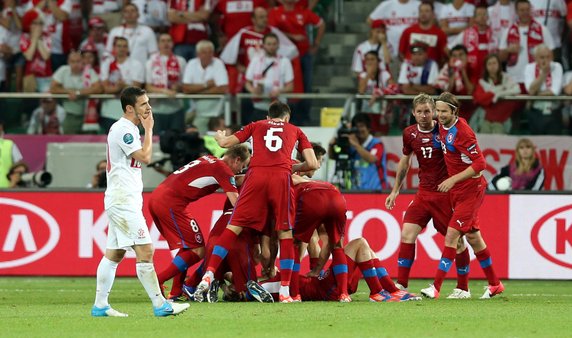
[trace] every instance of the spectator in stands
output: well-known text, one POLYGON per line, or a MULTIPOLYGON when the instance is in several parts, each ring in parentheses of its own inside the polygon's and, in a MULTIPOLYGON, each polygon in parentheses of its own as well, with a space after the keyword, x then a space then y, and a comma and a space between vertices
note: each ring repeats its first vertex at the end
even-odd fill
POLYGON ((2 120, 0 120, 0 188, 6 188, 10 187, 10 180, 7 175, 14 164, 20 163, 22 161, 23 157, 18 147, 14 141, 5 138, 5 122, 2 120))
POLYGON ((478 6, 475 10, 473 20, 474 24, 461 32, 453 42, 453 46, 460 45, 464 45, 467 50, 467 57, 468 65, 472 72, 477 77, 483 76, 484 59, 491 53, 496 53, 498 50, 498 37, 495 37, 492 30, 488 24, 488 12, 486 7, 482 6, 478 6))
POLYGON ((21 50, 26 61, 25 70, 25 76, 23 80, 23 90, 26 92, 44 92, 48 90, 50 86, 52 73, 52 67, 50 51, 50 37, 43 32, 44 21, 36 9, 32 9, 24 14, 22 21, 22 28, 23 34, 21 35, 20 46, 21 50))
POLYGON ((63 66, 54 73, 50 88, 51 94, 68 94, 68 99, 63 100, 63 106, 66 112, 66 116, 63 123, 63 128, 64 134, 75 134, 81 132, 83 126, 84 118, 87 106, 85 100, 81 99, 81 96, 102 93, 102 87, 97 74, 92 68, 84 72, 84 66, 81 53, 73 51, 68 56, 68 65, 63 66))
POLYGON ((28 134, 34 134, 43 135, 54 134, 56 135, 63 134, 63 130, 62 125, 65 118, 65 110, 61 105, 57 104, 56 100, 52 98, 42 98, 40 101, 40 106, 33 111, 29 123, 27 131, 28 134))
POLYGON ((10 32, 0 25, 0 91, 5 88, 6 78, 6 61, 10 60, 12 55, 12 50, 9 44, 9 38, 10 32))
POLYGON ((389 48, 392 54, 393 60, 398 61, 398 49, 401 35, 406 28, 417 23, 418 22, 420 1, 416 0, 388 0, 386 1, 381 1, 380 3, 370 14, 367 20, 370 25, 373 20, 382 20, 386 26, 386 31, 389 48))
MULTIPOLYGON (((570 102, 566 102, 562 111, 562 115, 564 127, 568 129, 568 134, 572 134, 572 105, 570 102)), ((563 87, 562 91, 565 95, 572 96, 572 71, 568 71, 564 74, 563 81, 563 87)))
POLYGON ((42 14, 42 19, 44 23, 43 32, 47 34, 50 42, 51 64, 53 70, 55 71, 60 67, 66 64, 66 55, 78 45, 73 45, 72 37, 75 37, 77 33, 81 36, 81 26, 74 28, 80 32, 75 32, 71 29, 71 15, 74 4, 74 0, 65 0, 61 1, 53 0, 45 0, 41 1, 33 1, 34 8, 42 14))
POLYGON ((485 71, 482 78, 479 81, 473 94, 474 99, 474 103, 481 107, 475 114, 482 117, 475 129, 481 133, 508 134, 510 131, 512 123, 510 118, 519 105, 517 102, 505 100, 499 101, 499 99, 509 95, 515 95, 520 93, 520 87, 508 74, 502 71, 502 67, 499 56, 495 54, 490 54, 485 59, 485 71))
MULTIPOLYGON (((102 65, 100 75, 104 93, 118 95, 126 87, 143 87, 145 80, 145 70, 143 65, 134 57, 130 56, 129 44, 126 38, 118 36, 114 40, 112 54, 115 56, 107 59, 102 65)), ((101 127, 106 134, 111 127, 123 114, 123 110, 119 99, 107 99, 102 102, 100 122, 101 127)))
MULTIPOLYGON (((294 43, 298 49, 303 77, 303 88, 305 93, 312 93, 312 81, 314 56, 317 52, 325 32, 325 24, 323 20, 309 9, 305 8, 296 8, 296 2, 299 0, 282 0, 282 6, 273 8, 269 13, 268 20, 269 24, 276 27, 286 34, 294 43), (315 37, 311 38, 307 33, 306 26, 310 25, 318 29, 315 37)), ((306 100, 302 100, 298 105, 296 113, 291 116, 293 124, 303 125, 309 120, 310 106, 310 101, 306 100)))
POLYGON ((467 28, 471 26, 471 22, 474 15, 475 9, 474 5, 464 0, 453 0, 450 4, 444 5, 439 14, 438 14, 440 26, 447 35, 448 37, 448 47, 454 47, 453 43, 457 35, 467 28))
MULTIPOLYGON (((207 40, 202 40, 196 45, 197 57, 189 61, 185 69, 183 80, 183 92, 189 94, 225 94, 228 89, 228 76, 224 65, 222 61, 214 56, 214 47, 213 43, 207 40)), ((207 130, 207 125, 210 117, 217 116, 221 114, 223 106, 223 100, 215 99, 202 99, 200 100, 193 100, 194 114, 193 124, 204 134, 207 130)))
POLYGON ((155 35, 152 29, 147 26, 138 23, 139 13, 137 6, 132 3, 124 5, 123 14, 124 24, 113 28, 110 32, 107 41, 106 50, 112 54, 115 37, 124 37, 129 42, 129 50, 133 58, 140 62, 141 64, 145 64, 149 57, 149 56, 158 51, 157 42, 155 35))
MULTIPOLYGON (((553 61, 553 54, 551 48, 543 44, 539 44, 534 50, 535 62, 528 64, 525 69, 525 83, 527 90, 530 95, 543 96, 559 96, 562 89, 563 71, 561 64, 553 61)), ((530 132, 534 135, 548 134, 557 135, 561 134, 562 128, 561 108, 559 101, 542 101, 536 100, 532 102, 532 107, 527 112, 527 118, 530 132)))
POLYGON ((423 43, 415 43, 410 48, 411 60, 406 60, 402 63, 399 75, 398 82, 403 93, 409 95, 416 95, 420 93, 434 94, 438 92, 435 86, 439 72, 437 64, 434 60, 429 59, 427 53, 427 45, 423 43))
POLYGON ((104 20, 98 17, 93 17, 88 21, 89 29, 88 36, 80 45, 80 50, 83 50, 86 45, 92 45, 96 47, 99 61, 102 62, 109 56, 109 54, 106 49, 107 39, 107 32, 104 20))
MULTIPOLYGON (((22 17, 25 11, 25 6, 16 0, 5 0, 3 3, 2 10, 0 14, 0 25, 2 26, 9 32, 7 36, 8 40, 7 44, 10 48, 10 53, 9 57, 6 61, 6 82, 4 88, 5 90, 9 91, 12 84, 11 79, 11 75, 15 73, 15 85, 14 87, 16 92, 23 92, 23 85, 24 67, 26 62, 20 49, 20 40, 22 32, 22 17)), ((4 50, 5 57, 8 56, 4 50)))
POLYGON ((171 25, 169 32, 173 39, 174 43, 174 53, 182 57, 187 61, 196 57, 196 46, 199 41, 208 39, 208 27, 207 22, 211 11, 210 2, 203 0, 183 0, 181 1, 170 1, 170 6, 168 10, 167 17, 171 25))
POLYGON ((525 68, 527 64, 534 61, 533 51, 535 47, 543 43, 551 49, 555 47, 550 33, 546 27, 531 17, 531 6, 528 0, 516 0, 515 5, 518 20, 503 32, 499 45, 500 55, 501 61, 507 63, 507 72, 521 87, 521 93, 526 94, 526 88, 524 85, 524 78, 525 68))
MULTIPOLYGON (((456 95, 472 95, 476 83, 478 78, 473 73, 475 69, 469 67, 467 59, 467 48, 463 45, 455 45, 450 51, 448 63, 444 65, 439 74, 436 85, 439 90, 450 92, 456 95)), ((466 105, 464 105, 463 113, 466 113, 466 105)))
POLYGON ((227 149, 219 146, 214 136, 218 130, 225 130, 226 128, 224 116, 220 115, 216 117, 211 117, 208 122, 208 130, 203 137, 204 145, 207 150, 214 156, 219 157, 217 158, 222 158, 227 149))
POLYGON ((105 158, 104 160, 100 160, 96 165, 96 171, 91 180, 86 187, 91 188, 106 188, 107 186, 107 179, 106 175, 107 161, 105 158))
POLYGON ((131 3, 135 4, 138 8, 139 15, 138 23, 150 27, 154 31, 158 33, 163 33, 168 31, 169 22, 167 19, 167 1, 161 0, 131 0, 131 3))
POLYGON ((550 32, 554 46, 555 59, 560 63, 562 41, 567 13, 567 5, 565 0, 530 0, 532 18, 546 27, 550 32))
POLYGON ((153 108, 154 122, 155 120, 154 129, 157 135, 165 130, 172 129, 180 129, 184 124, 184 113, 182 100, 178 99, 174 99, 177 93, 182 92, 182 83, 186 62, 182 57, 173 53, 173 38, 167 33, 161 33, 158 39, 159 53, 153 54, 147 62, 145 70, 146 78, 146 91, 149 93, 155 93, 164 94, 170 97, 169 99, 150 99, 150 103, 153 108))
POLYGON ((536 154, 536 148, 530 139, 522 138, 516 143, 515 155, 514 159, 507 165, 501 168, 500 173, 493 177, 488 186, 489 190, 543 190, 545 177, 543 167, 536 154), (510 183, 507 189, 498 185, 499 179, 508 180, 510 183))
POLYGON ((372 20, 368 40, 365 41, 359 44, 356 48, 353 55, 351 69, 358 78, 365 69, 365 62, 366 64, 365 55, 372 50, 376 52, 380 61, 379 68, 386 68, 391 61, 391 52, 388 45, 385 25, 382 20, 372 20))
POLYGON ((499 0, 493 5, 488 7, 489 24, 492 31, 493 36, 499 41, 503 33, 503 31, 507 30, 516 20, 515 4, 510 0, 499 0))
POLYGON ((387 134, 389 130, 390 124, 392 117, 391 113, 387 111, 387 100, 377 100, 387 94, 396 94, 398 90, 398 86, 392 78, 390 72, 385 68, 381 68, 382 63, 380 62, 377 51, 370 51, 365 54, 365 71, 359 74, 358 93, 364 95, 372 95, 371 99, 362 101, 361 112, 368 114, 372 124, 370 127, 371 131, 374 135, 379 134, 387 134))
MULTIPOLYGON (((279 46, 278 55, 288 57, 293 63, 298 62, 298 51, 296 45, 283 33, 279 29, 268 25, 268 13, 266 9, 262 7, 256 7, 252 14, 252 25, 242 29, 226 44, 224 49, 220 56, 221 60, 227 65, 230 92, 234 94, 242 92, 244 88, 246 68, 252 59, 258 55, 263 55, 262 43, 262 39, 264 35, 272 32, 278 36, 279 40, 279 46)), ((302 75, 295 72, 295 78, 302 75)))
POLYGON ((446 60, 448 52, 447 47, 447 36, 439 26, 435 24, 435 17, 433 3, 429 2, 422 2, 419 6, 419 15, 418 22, 405 29, 399 41, 399 52, 400 58, 409 60, 411 58, 410 47, 417 42, 421 42, 427 44, 427 51, 429 59, 436 61, 441 66, 446 60))
POLYGON ((218 36, 219 45, 222 47, 237 33, 243 28, 251 25, 252 21, 252 16, 254 9, 258 7, 268 9, 268 3, 264 0, 219 0, 215 8, 215 13, 219 15, 220 29, 218 36))
POLYGON ((90 19, 94 17, 98 17, 102 19, 107 27, 115 27, 120 25, 122 21, 122 14, 121 12, 123 4, 128 2, 123 0, 94 0, 90 1, 86 1, 89 5, 88 11, 90 15, 90 19))
POLYGON ((270 32, 263 37, 263 45, 264 55, 253 58, 248 67, 246 73, 246 88, 250 93, 263 96, 268 98, 259 98, 253 99, 254 110, 251 114, 243 111, 242 118, 243 125, 245 124, 266 118, 270 103, 275 100, 287 101, 283 98, 279 98, 280 94, 292 92, 294 76, 291 63, 289 59, 285 57, 278 56, 277 53, 279 46, 278 36, 270 32))

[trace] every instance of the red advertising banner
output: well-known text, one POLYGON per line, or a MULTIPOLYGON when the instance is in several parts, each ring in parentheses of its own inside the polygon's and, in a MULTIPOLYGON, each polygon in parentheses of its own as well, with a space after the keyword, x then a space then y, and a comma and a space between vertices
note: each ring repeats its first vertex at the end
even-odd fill
MULTIPOLYGON (((94 276, 99 262, 105 249, 106 240, 107 218, 103 208, 103 192, 1 192, 0 197, 0 275, 39 275, 94 276)), ((372 248, 385 263, 390 275, 396 276, 402 216, 414 195, 400 195, 394 210, 388 211, 384 208, 385 194, 346 194, 348 209, 348 220, 346 234, 346 241, 365 236, 372 248)), ((480 214, 480 222, 483 235, 491 251, 497 274, 502 278, 508 278, 508 267, 509 195, 487 195, 480 214)), ((417 257, 412 270, 412 277, 433 277, 441 255, 443 238, 430 225, 417 239, 417 257)), ((205 235, 221 214, 225 195, 214 194, 190 205, 190 209, 205 235)), ((169 263, 172 257, 167 245, 153 224, 145 202, 144 213, 150 227, 155 247, 155 265, 159 271, 169 263)), ((131 252, 119 266, 118 275, 135 275, 135 257, 131 252)), ((484 277, 472 254, 471 278, 484 277)), ((454 278, 455 272, 451 271, 449 276, 454 278)), ((304 259, 303 270, 307 264, 304 259)))

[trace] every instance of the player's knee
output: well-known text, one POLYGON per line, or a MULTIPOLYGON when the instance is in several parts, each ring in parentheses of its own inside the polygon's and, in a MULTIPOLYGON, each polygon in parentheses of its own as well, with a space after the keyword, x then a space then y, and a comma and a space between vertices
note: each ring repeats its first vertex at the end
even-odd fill
POLYGON ((198 247, 200 248, 195 248, 191 250, 200 258, 204 258, 205 252, 205 248, 203 247, 198 247))

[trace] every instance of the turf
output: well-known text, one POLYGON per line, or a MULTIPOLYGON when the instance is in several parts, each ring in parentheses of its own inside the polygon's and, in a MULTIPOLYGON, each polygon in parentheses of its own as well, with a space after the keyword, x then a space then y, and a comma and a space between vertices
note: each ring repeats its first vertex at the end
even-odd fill
MULTIPOLYGON (((95 284, 94 278, 30 278, 4 277, 0 280, 0 337, 174 337, 358 337, 572 337, 572 281, 505 281, 506 290, 504 294, 489 300, 479 300, 484 281, 472 281, 473 300, 426 300, 404 303, 371 303, 367 301, 366 285, 362 283, 352 303, 344 304, 333 302, 307 302, 295 304, 223 303, 193 303, 188 311, 176 317, 153 318, 150 303, 141 285, 135 278, 117 278, 110 298, 113 306, 120 311, 129 313, 130 318, 92 318, 89 313, 93 301, 95 284)), ((427 285, 428 281, 417 280, 410 283, 410 290, 417 290, 427 285)), ((446 281, 443 288, 444 294, 455 286, 452 281, 446 281)))

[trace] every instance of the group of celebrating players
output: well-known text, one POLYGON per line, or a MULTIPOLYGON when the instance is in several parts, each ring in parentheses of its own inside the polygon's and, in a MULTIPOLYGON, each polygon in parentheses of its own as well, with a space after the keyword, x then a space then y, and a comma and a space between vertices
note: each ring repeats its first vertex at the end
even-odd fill
MULTIPOLYGON (((183 297, 196 301, 217 302, 219 288, 223 289, 225 301, 250 300, 285 303, 321 300, 350 302, 362 275, 370 290, 369 300, 373 302, 396 302, 422 299, 407 291, 409 274, 415 255, 415 239, 431 218, 439 232, 445 236, 445 245, 434 282, 420 293, 426 297, 438 298, 443 280, 454 260, 457 266, 458 284, 448 298, 469 298, 468 277, 470 259, 463 237, 471 245, 488 279, 488 285, 482 298, 490 298, 505 290, 494 272, 489 252, 479 230, 478 210, 483 200, 486 180, 481 176, 486 164, 474 134, 464 119, 458 117, 459 103, 451 93, 442 93, 436 101, 422 93, 413 100, 413 115, 418 122, 403 131, 403 155, 398 166, 396 183, 385 204, 388 209, 393 208, 414 152, 419 162, 419 189, 405 216, 398 262, 398 278, 395 284, 364 238, 356 239, 344 245, 343 240, 346 221, 346 203, 340 191, 329 183, 309 179, 319 167, 325 151, 321 146, 310 143, 301 129, 289 123, 291 111, 287 105, 277 101, 270 106, 267 119, 253 122, 231 136, 219 130, 215 137, 219 145, 227 150, 223 157, 203 156, 178 169, 154 190, 149 201, 149 208, 156 226, 168 243, 171 250, 179 249, 172 261, 156 278, 151 291, 139 274, 139 264, 148 262, 137 256, 138 275, 153 302, 155 315, 160 316, 181 313, 189 305, 166 301, 162 294, 165 282, 174 279, 168 298, 176 300, 183 297), (207 243, 194 217, 191 203, 221 188, 227 195, 223 213, 211 231, 207 243), (310 257, 310 273, 300 275, 300 261, 307 249, 310 257), (203 260, 199 267, 187 276, 187 269, 203 260), (298 152, 298 161, 291 159, 295 147, 298 152), (251 143, 252 153, 244 144, 247 140, 251 143), (262 276, 257 276, 257 267, 260 263, 262 276), (278 249, 281 254, 275 267, 278 249), (325 268, 330 256, 333 262, 325 268), (439 123, 433 120, 436 111, 439 123), (248 168, 244 175, 238 175, 248 168)), ((139 229, 139 242, 135 239, 128 245, 108 242, 108 249, 98 268, 98 286, 92 316, 126 315, 111 308, 107 300, 113 281, 109 284, 110 272, 105 270, 110 260, 117 265, 122 259, 108 254, 110 250, 137 249, 147 235, 139 229)), ((145 127, 152 114, 149 107, 137 112, 138 101, 149 102, 143 91, 131 108, 128 101, 123 106, 126 119, 134 115, 133 124, 139 119, 145 127)), ((110 231, 116 240, 120 231, 127 237, 138 231, 125 231, 125 222, 130 230, 133 219, 110 218, 110 231)), ((143 160, 136 153, 124 151, 125 159, 143 160)), ((107 142, 111 149, 113 127, 107 142)), ((108 171, 108 180, 113 180, 112 167, 108 171)))

